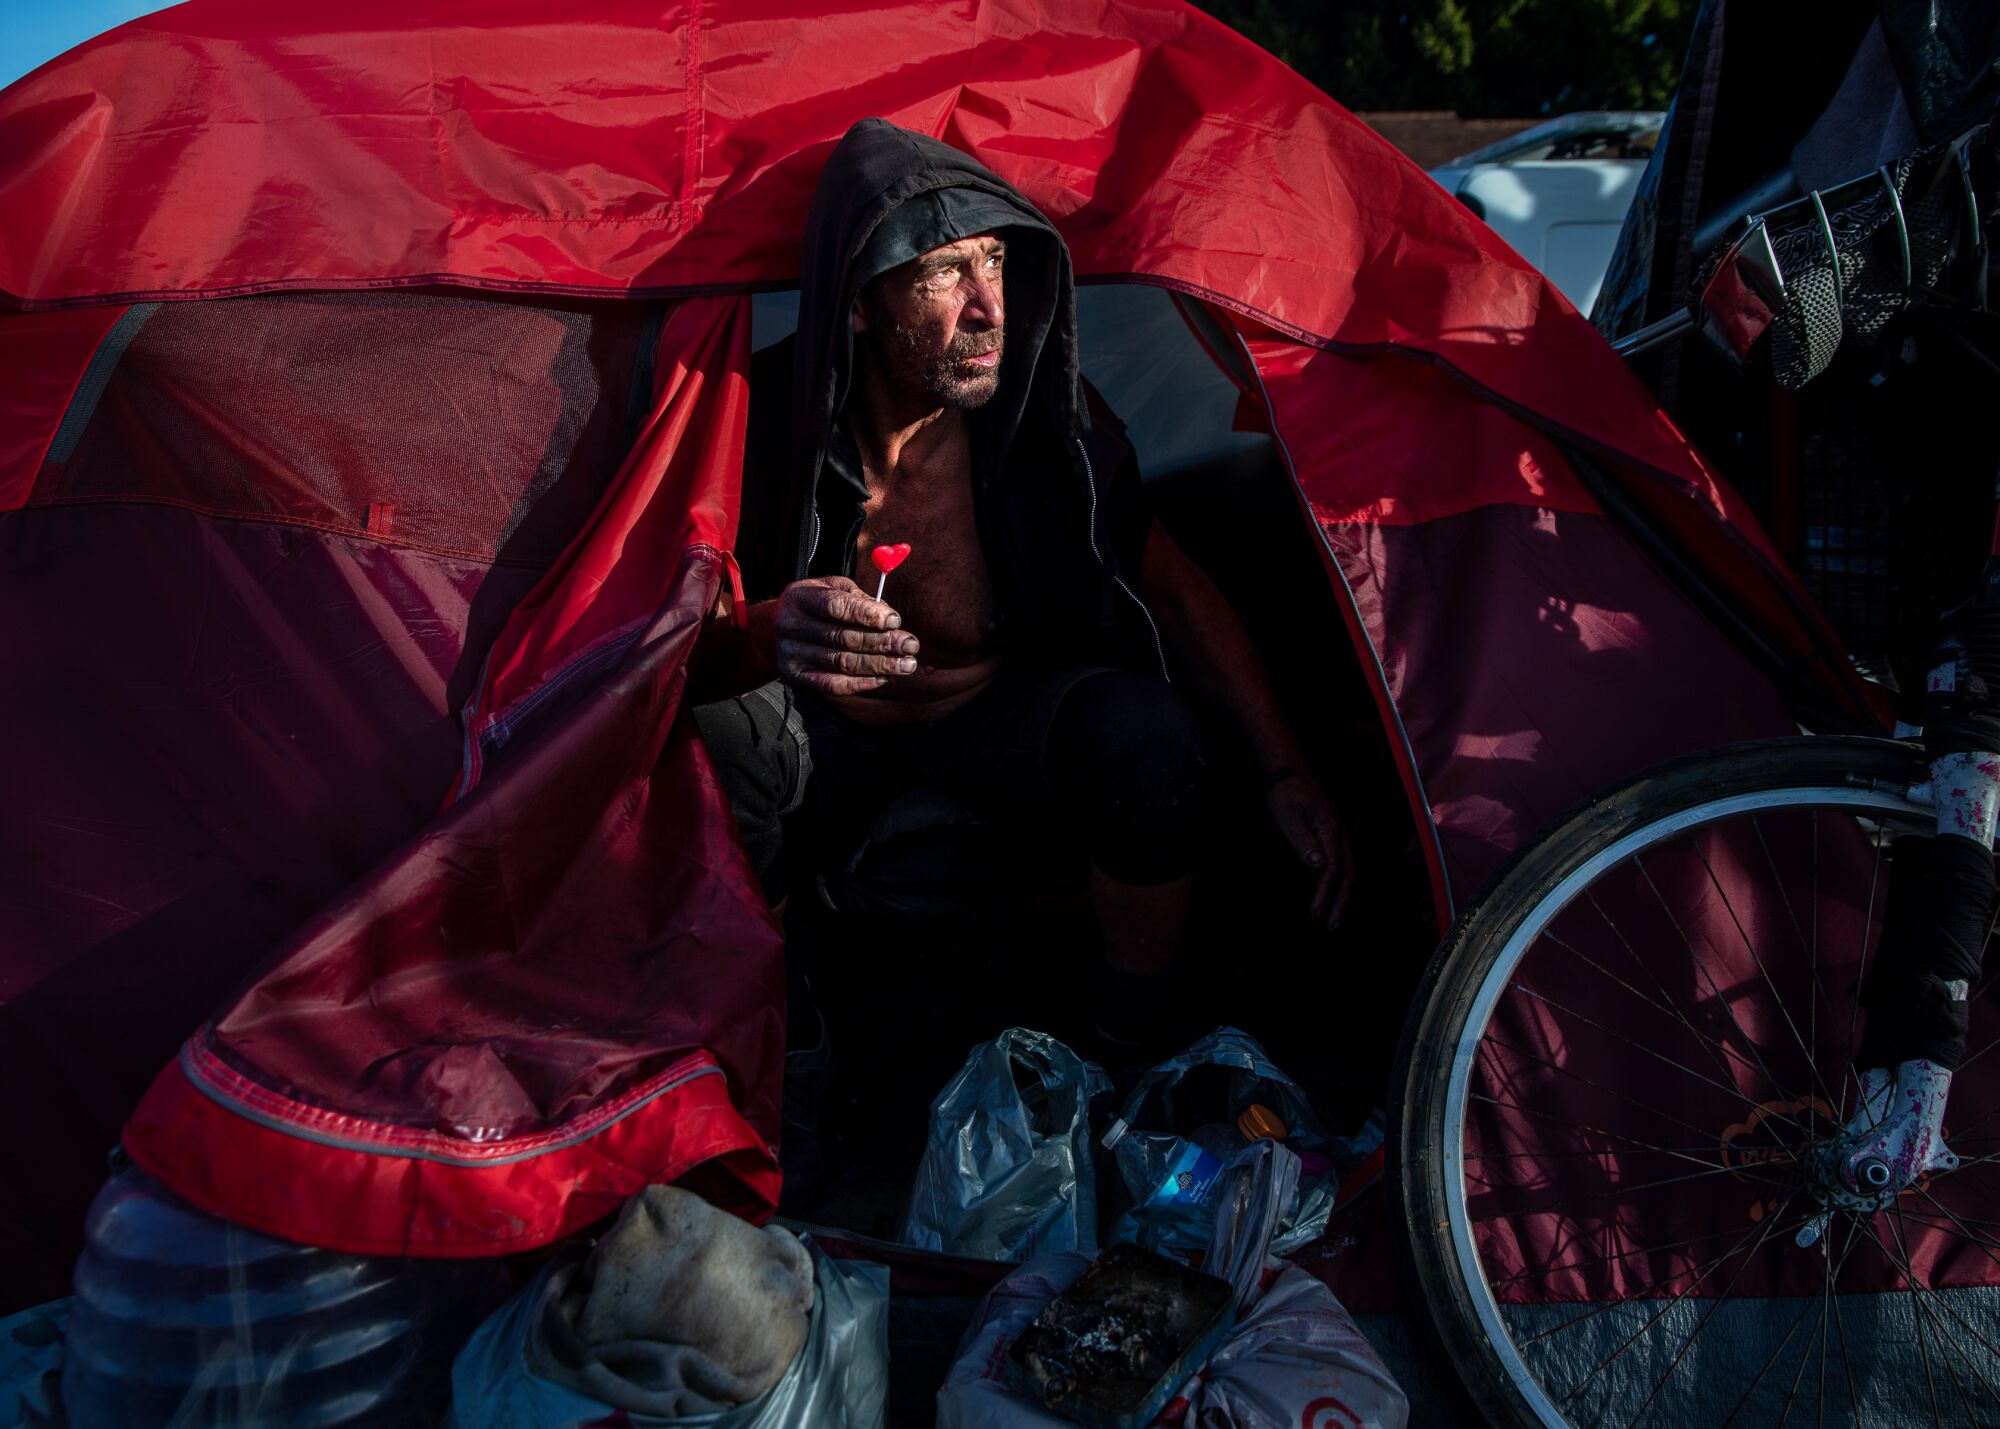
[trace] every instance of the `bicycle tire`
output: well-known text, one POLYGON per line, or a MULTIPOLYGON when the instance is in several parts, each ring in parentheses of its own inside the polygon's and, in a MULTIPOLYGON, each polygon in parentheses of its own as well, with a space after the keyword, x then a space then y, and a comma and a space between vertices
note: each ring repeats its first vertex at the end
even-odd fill
MULTIPOLYGON (((1930 811, 1909 794, 1927 777, 1921 754, 1912 746, 1878 739, 1771 739, 1704 753, 1650 770, 1576 807, 1499 869, 1453 927, 1432 960, 1405 1029, 1393 1079, 1391 1190, 1403 1224, 1406 1275, 1428 1309, 1437 1340, 1480 1414, 1494 1424, 1532 1426, 1571 1422, 1539 1383, 1507 1329, 1479 1258, 1464 1185, 1469 1154, 1451 1138, 1464 1135, 1472 1072, 1490 1015, 1533 941, 1621 858, 1644 870, 1643 854, 1685 839, 1747 809, 1762 840, 1760 817, 1810 813, 1816 860, 1822 811, 1865 810, 1919 833, 1930 811)), ((2000 1420, 2000 1395, 1991 1409, 1966 1410, 1974 1423, 2000 1420)), ((1912 1316, 1921 1330, 1926 1311, 1912 1287, 1912 1316)), ((1829 1301, 1845 1263, 1827 1271, 1829 1301)), ((1643 1419, 1654 1401, 1649 1397, 1635 1418, 1643 1419)), ((1759 1254, 1762 1236, 1745 1257, 1759 1254)))

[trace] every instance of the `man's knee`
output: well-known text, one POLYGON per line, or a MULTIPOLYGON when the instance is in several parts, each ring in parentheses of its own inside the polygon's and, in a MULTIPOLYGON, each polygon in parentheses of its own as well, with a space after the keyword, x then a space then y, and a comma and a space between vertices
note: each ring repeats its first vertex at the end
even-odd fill
POLYGON ((1147 885, 1171 881, 1192 871, 1201 819, 1206 762, 1201 724, 1173 687, 1155 679, 1113 670, 1086 678, 1067 694, 1050 731, 1050 779, 1059 800, 1082 819, 1093 863, 1108 876, 1120 882, 1147 885))
POLYGON ((789 691, 775 682, 741 696, 693 707, 693 714, 754 865, 762 877, 771 873, 782 847, 782 820, 800 806, 811 767, 804 731, 789 691))

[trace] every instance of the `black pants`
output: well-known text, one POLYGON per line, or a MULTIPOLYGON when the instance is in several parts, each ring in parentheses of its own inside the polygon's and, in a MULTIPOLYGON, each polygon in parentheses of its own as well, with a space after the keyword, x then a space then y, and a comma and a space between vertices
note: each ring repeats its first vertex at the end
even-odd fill
POLYGON ((754 864, 774 898, 793 874, 832 867, 857 849, 888 808, 912 790, 936 790, 1007 829, 1009 839, 1077 846, 1110 878, 1133 885, 1157 885, 1191 872, 1201 816, 1205 762, 1199 722, 1172 687, 1158 679, 1102 667, 1040 668, 1010 664, 974 702, 936 722, 885 729, 853 727, 818 698, 775 683, 694 711, 754 864))

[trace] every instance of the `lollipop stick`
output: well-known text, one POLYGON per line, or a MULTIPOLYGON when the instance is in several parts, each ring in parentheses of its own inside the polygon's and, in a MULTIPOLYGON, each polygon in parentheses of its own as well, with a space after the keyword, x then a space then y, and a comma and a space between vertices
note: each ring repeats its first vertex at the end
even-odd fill
POLYGON ((878 579, 878 586, 874 598, 879 602, 882 598, 886 585, 887 571, 881 573, 878 579))

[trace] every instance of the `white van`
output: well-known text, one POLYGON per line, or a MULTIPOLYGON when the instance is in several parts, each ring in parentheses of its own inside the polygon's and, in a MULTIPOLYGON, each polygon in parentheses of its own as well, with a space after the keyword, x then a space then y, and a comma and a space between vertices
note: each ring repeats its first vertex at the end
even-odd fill
POLYGON ((1431 169, 1431 176, 1481 217, 1520 254, 1541 270, 1581 312, 1589 313, 1615 247, 1624 217, 1666 117, 1659 111, 1609 112, 1570 113, 1431 169))

